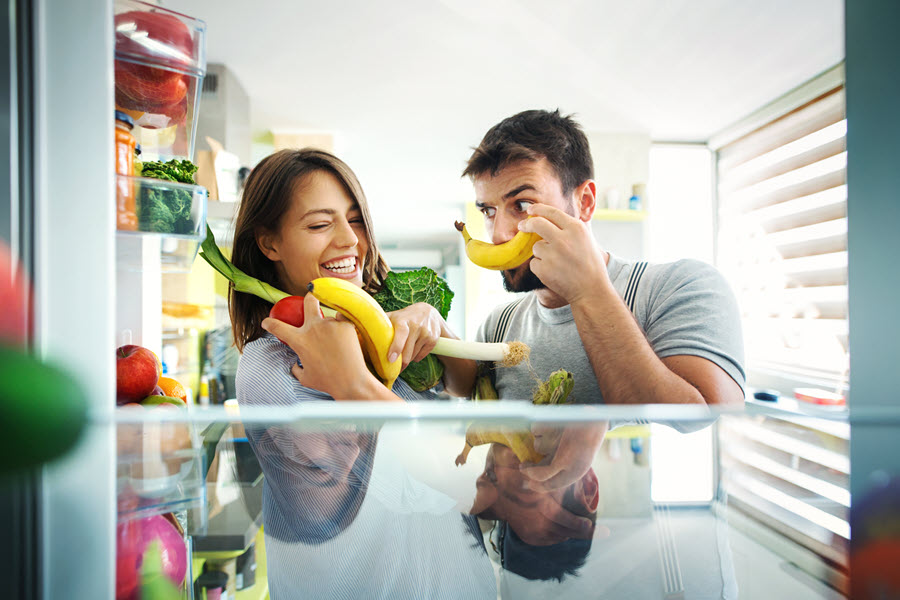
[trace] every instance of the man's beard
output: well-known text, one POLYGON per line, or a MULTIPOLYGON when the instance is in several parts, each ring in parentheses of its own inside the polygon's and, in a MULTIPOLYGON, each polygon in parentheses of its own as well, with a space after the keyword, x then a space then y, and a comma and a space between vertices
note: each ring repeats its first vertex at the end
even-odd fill
POLYGON ((509 292, 527 292, 540 289, 544 289, 546 287, 543 283, 530 269, 530 260, 514 269, 502 271, 504 289, 509 292))

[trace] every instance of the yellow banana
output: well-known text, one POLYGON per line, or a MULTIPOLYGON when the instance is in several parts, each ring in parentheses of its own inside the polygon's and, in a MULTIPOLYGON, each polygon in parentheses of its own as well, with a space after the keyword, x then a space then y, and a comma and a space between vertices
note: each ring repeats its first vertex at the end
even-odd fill
POLYGON ((454 224, 461 233, 465 242, 466 254, 473 263, 484 268, 494 270, 506 270, 515 268, 522 264, 532 256, 532 249, 534 245, 541 237, 535 233, 518 232, 511 240, 500 244, 493 244, 473 239, 467 230, 464 223, 458 221, 454 224))
POLYGON ((477 375, 472 395, 474 401, 494 401, 499 400, 499 398, 495 388, 492 383, 489 374, 477 375))
POLYGON ((341 279, 329 277, 315 279, 308 284, 308 291, 323 304, 341 313, 356 326, 367 358, 380 379, 390 389, 401 371, 402 361, 400 357, 392 362, 387 361, 388 351, 393 340, 394 333, 392 323, 382 308, 367 292, 355 285, 341 279))
MULTIPOLYGON (((467 430, 464 449, 456 459, 456 466, 466 462, 469 453, 474 446, 490 443, 497 443, 509 447, 521 462, 537 463, 545 457, 534 449, 535 440, 533 434, 529 431, 510 430, 506 428, 490 429, 470 426, 467 430)), ((570 402, 569 396, 574 386, 573 374, 561 369, 552 373, 545 382, 541 383, 533 398, 533 404, 562 404, 570 402)), ((479 369, 472 398, 476 400, 497 400, 498 396, 488 374, 479 369)))
POLYGON ((535 438, 530 431, 516 431, 505 428, 493 429, 486 429, 471 427, 466 432, 466 441, 463 451, 456 459, 456 465, 465 464, 469 453, 474 446, 492 443, 497 443, 510 448, 521 462, 538 463, 545 457, 534 449, 535 438))

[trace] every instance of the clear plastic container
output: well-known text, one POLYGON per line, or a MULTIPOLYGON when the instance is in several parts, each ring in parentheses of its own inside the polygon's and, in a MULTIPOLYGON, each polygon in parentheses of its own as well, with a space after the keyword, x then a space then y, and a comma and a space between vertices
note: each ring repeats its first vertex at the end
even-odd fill
POLYGON ((202 186, 178 183, 157 179, 117 175, 120 185, 124 182, 135 190, 138 224, 136 231, 119 230, 117 243, 118 249, 118 265, 141 270, 145 267, 146 244, 158 245, 161 270, 165 272, 189 272, 206 232, 207 190, 202 186))
POLYGON ((167 160, 173 158, 191 158, 193 153, 197 113, 202 83, 206 70, 205 40, 206 26, 204 22, 161 7, 134 0, 115 0, 115 108, 133 117, 135 124, 133 134, 143 151, 143 160, 167 160))
MULTIPOLYGON (((125 416, 133 417, 134 410, 141 410, 141 419, 146 414, 147 421, 122 422, 117 429, 117 489, 120 500, 118 508, 119 520, 139 518, 200 506, 205 502, 205 479, 204 456, 193 424, 161 420, 154 421, 151 415, 160 408, 135 409, 130 407, 117 409, 125 416)), ((164 412, 169 418, 173 412, 184 409, 173 408, 164 412)))

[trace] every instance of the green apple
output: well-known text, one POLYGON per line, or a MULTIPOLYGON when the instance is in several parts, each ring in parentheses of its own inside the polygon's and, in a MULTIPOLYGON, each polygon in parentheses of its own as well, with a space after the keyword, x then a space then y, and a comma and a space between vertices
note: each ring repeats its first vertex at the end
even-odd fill
POLYGON ((170 404, 183 407, 187 405, 180 399, 162 395, 150 395, 143 399, 140 404, 146 406, 165 404, 170 404))

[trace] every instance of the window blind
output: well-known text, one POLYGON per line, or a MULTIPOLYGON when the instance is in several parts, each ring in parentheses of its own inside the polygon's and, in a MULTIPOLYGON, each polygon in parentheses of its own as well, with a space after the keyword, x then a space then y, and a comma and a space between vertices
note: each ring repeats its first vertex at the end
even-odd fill
MULTIPOLYGON (((716 153, 717 263, 737 296, 743 322, 748 383, 752 388, 775 372, 786 389, 815 381, 815 388, 828 384, 846 394, 848 327, 846 129, 843 71, 840 66, 787 95, 710 143, 716 153)), ((729 506, 818 556, 832 580, 846 571, 849 534, 849 427, 847 423, 785 414, 779 417, 723 418, 719 426, 720 484, 729 506)))
POLYGON ((737 509, 825 559, 839 570, 846 569, 850 529, 848 515, 850 502, 849 483, 849 425, 842 423, 787 417, 721 418, 719 429, 721 487, 727 498, 728 506, 737 509))
POLYGON ((829 380, 840 386, 846 377, 848 332, 847 321, 846 121, 843 84, 837 84, 782 115, 776 117, 717 149, 717 208, 718 212, 717 265, 730 281, 740 303, 749 372, 757 368, 774 369, 800 380, 811 377, 829 380))

